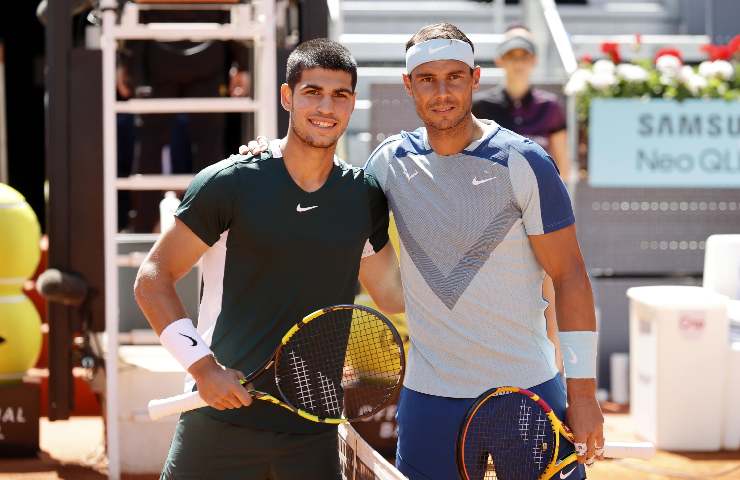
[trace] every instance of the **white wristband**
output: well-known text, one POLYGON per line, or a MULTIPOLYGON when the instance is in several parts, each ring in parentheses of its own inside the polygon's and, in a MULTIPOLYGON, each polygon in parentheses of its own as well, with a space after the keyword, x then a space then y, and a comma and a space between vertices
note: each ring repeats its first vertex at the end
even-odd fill
POLYGON ((564 332, 560 331, 559 337, 563 359, 565 374, 567 378, 596 378, 597 362, 597 352, 598 336, 597 332, 589 331, 570 331, 564 332))
POLYGON ((202 358, 213 353, 198 333, 192 321, 188 318, 183 318, 168 325, 162 332, 160 336, 160 342, 165 349, 181 364, 186 371, 193 363, 202 358))

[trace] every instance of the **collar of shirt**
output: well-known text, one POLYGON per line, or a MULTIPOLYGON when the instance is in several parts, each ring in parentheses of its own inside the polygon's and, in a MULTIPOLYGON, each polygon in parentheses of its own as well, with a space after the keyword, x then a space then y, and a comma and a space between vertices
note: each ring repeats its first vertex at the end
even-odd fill
POLYGON ((532 88, 530 87, 522 98, 517 100, 513 99, 505 88, 502 88, 502 93, 505 100, 507 108, 518 108, 525 107, 530 105, 534 99, 532 88))

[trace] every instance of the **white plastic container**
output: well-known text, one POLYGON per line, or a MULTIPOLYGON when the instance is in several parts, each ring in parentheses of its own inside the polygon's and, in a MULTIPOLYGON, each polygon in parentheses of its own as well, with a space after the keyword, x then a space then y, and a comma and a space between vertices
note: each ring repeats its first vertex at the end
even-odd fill
POLYGON ((738 409, 738 399, 740 399, 740 300, 730 300, 728 303, 728 316, 731 324, 730 331, 728 367, 724 408, 724 413, 723 448, 726 450, 735 450, 740 449, 740 409, 738 409))
POLYGON ((706 242, 705 259, 703 277, 703 286, 708 289, 727 296, 732 299, 740 300, 740 234, 732 235, 711 235, 706 242))
POLYGON ((159 205, 160 217, 160 231, 165 232, 174 225, 175 221, 174 214, 181 202, 177 197, 175 191, 167 191, 164 196, 159 205))
POLYGON ((611 401, 618 404, 627 404, 629 401, 629 353, 613 353, 610 358, 611 381, 610 385, 611 401))
POLYGON ((632 288, 627 291, 630 302, 630 410, 639 435, 652 442, 660 449, 682 451, 715 451, 721 449, 724 416, 723 412, 728 352, 728 325, 726 297, 701 287, 679 286, 649 286, 632 288))

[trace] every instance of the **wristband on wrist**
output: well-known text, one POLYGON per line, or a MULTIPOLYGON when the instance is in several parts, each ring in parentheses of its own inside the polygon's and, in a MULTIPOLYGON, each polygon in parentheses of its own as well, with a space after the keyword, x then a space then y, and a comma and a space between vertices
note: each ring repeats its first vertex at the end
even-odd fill
POLYGON ((183 367, 186 371, 194 363, 200 359, 208 355, 213 355, 213 353, 205 342, 198 333, 192 321, 188 318, 184 318, 175 321, 168 325, 162 332, 159 338, 162 345, 183 367))
POLYGON ((598 333, 591 331, 570 331, 564 332, 560 331, 558 336, 560 342, 565 374, 567 378, 596 378, 598 333))

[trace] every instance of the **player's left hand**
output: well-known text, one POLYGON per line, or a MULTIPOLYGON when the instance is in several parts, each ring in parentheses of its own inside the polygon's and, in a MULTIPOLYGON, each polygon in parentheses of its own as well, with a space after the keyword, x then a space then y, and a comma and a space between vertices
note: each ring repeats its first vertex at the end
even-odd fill
POLYGON ((603 429, 604 418, 594 393, 580 393, 572 394, 569 381, 568 404, 566 415, 566 423, 574 434, 577 453, 579 463, 590 465, 597 459, 602 461, 603 457, 604 438, 603 429), (585 444, 585 450, 581 446, 585 444))
POLYGON ((268 138, 263 136, 258 136, 256 140, 252 140, 246 145, 241 145, 239 148, 239 154, 242 155, 258 155, 266 151, 269 147, 268 138))

